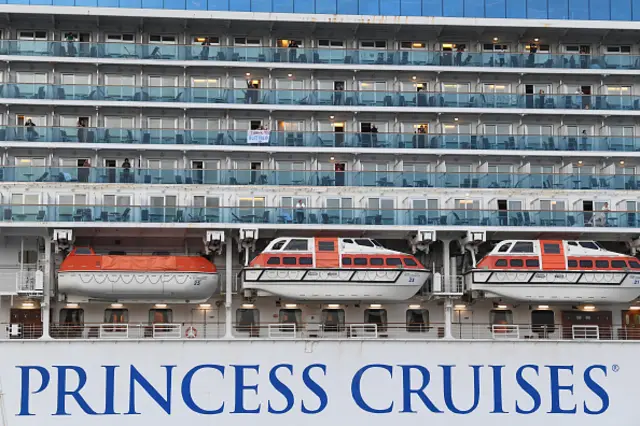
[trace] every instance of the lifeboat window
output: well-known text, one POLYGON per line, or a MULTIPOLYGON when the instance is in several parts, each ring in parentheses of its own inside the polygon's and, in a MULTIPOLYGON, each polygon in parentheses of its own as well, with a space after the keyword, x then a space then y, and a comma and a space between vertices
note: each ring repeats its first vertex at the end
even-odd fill
POLYGON ((93 253, 91 249, 87 247, 80 247, 75 249, 74 254, 81 255, 92 255, 93 253))
POLYGON ((302 265, 311 265, 313 264, 313 260, 312 257, 300 257, 299 260, 299 264, 302 265))
POLYGON ((294 257, 283 257, 283 259, 282 260, 284 265, 296 265, 297 263, 297 259, 294 257))
POLYGON ((149 309, 149 323, 154 324, 168 324, 173 322, 173 315, 171 309, 149 309))
POLYGON ((507 260, 505 259, 499 259, 495 262, 495 266, 499 267, 503 267, 507 266, 507 260))
POLYGON ((636 269, 640 269, 640 264, 639 262, 634 260, 630 260, 629 263, 630 267, 636 269))
POLYGON ((61 309, 59 315, 60 325, 64 326, 67 325, 84 325, 84 310, 76 308, 65 308, 61 309))
POLYGON ((277 242, 276 242, 271 249, 272 250, 278 250, 282 249, 282 248, 286 242, 286 240, 282 240, 277 242))
POLYGON ((381 258, 370 258, 370 265, 375 266, 380 266, 384 265, 384 260, 381 258))
POLYGON ((404 262, 406 266, 411 266, 409 267, 418 266, 417 262, 414 259, 410 258, 404 258, 404 262))
POLYGON ((383 247, 382 244, 379 243, 379 242, 375 240, 371 240, 374 245, 378 247, 383 247))
POLYGON ((568 266, 571 267, 577 267, 578 265, 576 260, 569 260, 568 262, 568 266))
POLYGON ((386 261, 386 265, 389 266, 401 266, 402 264, 401 260, 398 258, 387 258, 386 261))
POLYGON ((104 322, 108 324, 123 324, 128 323, 128 309, 105 309, 104 314, 104 322))
POLYGON ((108 253, 109 255, 120 256, 125 256, 126 254, 126 252, 124 251, 109 251, 108 253))
POLYGON ((351 239, 344 239, 343 242, 346 243, 353 244, 353 240, 351 239))
POLYGON ((522 259, 510 259, 510 266, 513 267, 523 267, 524 263, 522 259))
POLYGON ((490 325, 508 325, 513 324, 513 314, 511 310, 499 309, 501 310, 490 310, 490 325))
POLYGON ((370 247, 374 247, 374 245, 372 241, 368 239, 355 239, 355 241, 358 245, 370 247))
POLYGON ((331 251, 331 252, 335 251, 335 245, 333 241, 321 241, 319 242, 318 243, 318 250, 321 251, 331 251))
POLYGON ((322 309, 322 321, 323 331, 330 332, 339 332, 344 330, 345 322, 345 311, 342 309, 322 309))
POLYGON ((425 309, 408 309, 406 312, 406 332, 427 332, 429 328, 429 311, 425 309))
POLYGON ((514 244, 513 247, 510 252, 513 253, 533 253, 534 251, 533 242, 529 242, 519 241, 514 244))
POLYGON ((367 324, 376 324, 378 332, 382 332, 386 331, 388 322, 387 319, 387 313, 386 309, 365 309, 364 314, 364 322, 367 324))
POLYGON ((559 244, 553 244, 549 243, 543 245, 545 255, 546 254, 559 254, 561 253, 560 246, 559 244))
POLYGON ((626 268, 627 266, 626 262, 623 260, 612 260, 611 263, 611 267, 614 268, 626 268))
POLYGON ((367 259, 365 258, 358 257, 354 258, 354 264, 359 266, 363 266, 367 265, 367 259))
POLYGON ((578 246, 577 242, 573 241, 570 241, 566 243, 569 245, 572 246, 578 246))
POLYGON ((590 249, 598 250, 600 247, 596 242, 590 241, 586 241, 588 242, 581 242, 579 243, 582 247, 590 249))
POLYGON ((554 312, 550 310, 533 310, 531 313, 531 326, 532 332, 537 334, 541 338, 545 338, 549 337, 549 334, 555 332, 555 323, 554 312))
POLYGON ((287 245, 285 249, 285 250, 290 251, 307 251, 308 249, 308 240, 304 239, 292 239, 287 245))
POLYGON ((579 260, 579 266, 583 268, 592 268, 593 266, 593 261, 591 260, 579 260))
POLYGON ((595 262, 596 268, 609 268, 609 261, 607 260, 596 260, 595 262))
POLYGON ((510 243, 506 243, 499 247, 498 252, 503 253, 508 251, 512 244, 510 243))
POLYGON ((525 263, 527 267, 539 267, 539 263, 538 259, 526 259, 525 263))
POLYGON ((302 311, 299 309, 280 309, 279 314, 279 324, 294 324, 299 325, 301 322, 301 315, 302 311))
POLYGON ((236 327, 237 331, 242 332, 249 332, 252 337, 257 337, 259 334, 259 330, 260 314, 258 309, 249 309, 244 308, 236 310, 236 327))
POLYGON ((267 264, 270 265, 280 265, 280 257, 271 257, 267 260, 267 264))
POLYGON ((342 264, 345 265, 351 265, 352 263, 352 259, 348 257, 343 257, 342 260, 342 264))

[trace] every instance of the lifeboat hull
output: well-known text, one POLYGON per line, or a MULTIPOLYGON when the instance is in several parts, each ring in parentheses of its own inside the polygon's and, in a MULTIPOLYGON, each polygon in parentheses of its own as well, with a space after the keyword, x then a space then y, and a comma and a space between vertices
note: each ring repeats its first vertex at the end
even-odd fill
POLYGON ((94 299, 144 301, 171 301, 175 303, 197 303, 206 301, 219 290, 219 273, 189 272, 154 272, 132 271, 121 272, 113 271, 78 272, 74 271, 66 271, 58 273, 58 291, 66 295, 68 301, 80 301, 94 299))
POLYGON ((640 296, 640 274, 623 272, 573 271, 498 271, 477 270, 467 273, 465 277, 467 288, 474 291, 483 291, 487 297, 501 297, 514 300, 538 302, 592 302, 629 303, 640 296))
POLYGON ((321 300, 334 301, 349 300, 380 301, 384 300, 393 301, 407 300, 415 295, 426 282, 431 273, 424 270, 391 270, 301 269, 276 269, 248 268, 243 271, 243 289, 261 291, 276 296, 300 300, 321 300))

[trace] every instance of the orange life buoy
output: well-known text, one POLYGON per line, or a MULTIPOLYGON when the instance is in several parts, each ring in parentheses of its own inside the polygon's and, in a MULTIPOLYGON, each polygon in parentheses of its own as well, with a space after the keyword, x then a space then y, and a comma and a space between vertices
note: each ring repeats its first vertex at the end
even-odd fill
POLYGON ((197 337, 197 329, 191 326, 185 330, 185 337, 189 338, 193 338, 197 337))

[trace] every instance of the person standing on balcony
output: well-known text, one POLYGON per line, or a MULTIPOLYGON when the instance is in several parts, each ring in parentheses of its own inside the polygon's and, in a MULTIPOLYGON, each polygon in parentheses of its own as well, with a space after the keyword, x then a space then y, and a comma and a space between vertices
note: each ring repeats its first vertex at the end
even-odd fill
POLYGON ((297 223, 301 224, 304 223, 305 219, 305 214, 304 209, 305 211, 306 206, 303 200, 299 199, 295 207, 296 213, 296 219, 297 223))
POLYGON ((205 37, 201 45, 202 45, 202 50, 200 54, 200 59, 203 60, 207 60, 209 56, 210 45, 210 41, 209 37, 205 37))
POLYGON ((123 183, 128 183, 131 181, 131 177, 130 173, 131 165, 128 158, 125 158, 122 164, 123 171, 123 175, 122 178, 123 183))
POLYGON ((90 163, 88 159, 85 159, 78 173, 78 180, 81 182, 86 183, 89 181, 90 167, 90 163))

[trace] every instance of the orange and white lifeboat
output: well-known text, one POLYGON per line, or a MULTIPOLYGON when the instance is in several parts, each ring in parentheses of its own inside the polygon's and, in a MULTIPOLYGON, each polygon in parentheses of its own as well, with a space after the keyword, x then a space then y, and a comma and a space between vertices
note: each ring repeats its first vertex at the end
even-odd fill
POLYGON ((348 300, 405 300, 414 296, 430 277, 430 272, 421 265, 414 256, 387 249, 374 240, 366 238, 307 238, 289 237, 274 239, 243 271, 243 289, 252 290, 286 298, 306 300, 327 300, 331 301, 348 300))
POLYGON ((97 255, 91 248, 75 247, 61 264, 58 274, 58 290, 65 295, 69 301, 94 299, 144 301, 203 302, 210 298, 218 289, 219 276, 214 265, 205 258, 198 256, 140 255, 97 255))
POLYGON ((542 302, 594 302, 627 303, 640 296, 640 263, 637 258, 606 250, 594 241, 538 240, 510 240, 501 242, 473 268, 464 274, 468 290, 483 292, 485 296, 506 298, 514 300, 542 302))

